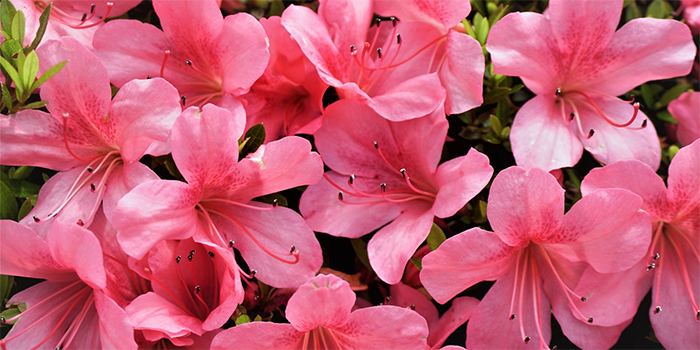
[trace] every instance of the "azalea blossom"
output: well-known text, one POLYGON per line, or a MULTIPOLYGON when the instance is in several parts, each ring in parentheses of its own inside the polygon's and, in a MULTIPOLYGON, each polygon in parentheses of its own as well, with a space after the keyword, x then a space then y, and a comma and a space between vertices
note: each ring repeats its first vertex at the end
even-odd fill
POLYGON ((696 51, 689 28, 678 21, 647 18, 634 19, 616 31, 622 9, 622 1, 563 1, 554 0, 549 3, 548 16, 532 13, 511 13, 494 25, 490 32, 486 47, 490 53, 496 74, 519 76, 527 87, 538 96, 524 104, 516 115, 509 137, 517 165, 527 168, 537 167, 547 170, 573 166, 578 162, 584 148, 600 161, 607 164, 620 160, 637 159, 656 169, 660 161, 660 148, 656 132, 634 101, 624 101, 616 97, 647 81, 674 77, 690 73, 696 51))
POLYGON ((52 7, 45 34, 42 40, 42 44, 50 40, 59 39, 64 36, 69 36, 75 39, 87 48, 92 49, 93 38, 97 29, 104 25, 104 20, 109 17, 119 17, 140 3, 142 0, 119 0, 115 1, 101 0, 86 1, 82 0, 14 0, 13 2, 17 10, 22 11, 25 17, 25 35, 24 46, 30 45, 40 25, 39 18, 46 7, 51 3, 52 7))
POLYGON ((292 295, 284 313, 291 324, 283 324, 267 322, 255 322, 238 325, 222 332, 214 338, 211 349, 227 349, 232 347, 250 349, 426 349, 427 345, 428 328, 425 320, 417 313, 407 308, 386 305, 359 309, 351 312, 357 298, 347 282, 333 275, 318 275, 304 284, 292 295))
POLYGON ((642 258, 650 241, 649 214, 639 210, 642 198, 630 192, 618 189, 600 190, 582 198, 564 215, 564 191, 553 176, 538 168, 527 170, 517 167, 512 167, 500 172, 493 182, 490 190, 487 215, 494 232, 473 228, 450 238, 422 259, 421 281, 429 293, 440 303, 444 303, 465 289, 483 280, 497 280, 473 312, 467 327, 467 348, 527 348, 530 341, 540 348, 547 348, 550 340, 550 312, 555 315, 565 335, 575 344, 584 348, 607 348, 613 345, 636 312, 638 300, 633 290, 606 283, 606 274, 627 270, 642 258), (585 307, 592 302, 596 308, 585 307), (608 295, 614 287, 616 294, 608 295))
MULTIPOLYGON (((305 7, 291 5, 282 15, 282 23, 299 45, 304 53, 315 66, 321 78, 328 84, 335 87, 340 99, 352 99, 364 102, 382 116, 395 122, 419 117, 429 114, 445 104, 444 89, 439 72, 445 76, 453 75, 452 62, 443 67, 448 56, 453 63, 453 52, 446 52, 443 44, 446 40, 452 42, 459 39, 450 38, 444 27, 440 28, 427 23, 416 22, 404 23, 394 17, 384 20, 376 20, 376 25, 370 28, 373 15, 372 1, 329 0, 320 2, 317 14, 305 7)), ((467 105, 473 107, 480 104, 481 73, 475 74, 480 77, 474 81, 474 76, 468 73, 462 86, 468 86, 467 90, 471 92, 467 105)), ((466 57, 461 61, 469 67, 459 69, 468 72, 483 72, 483 54, 472 56, 473 49, 459 54, 466 57)), ((474 48, 467 43, 466 48, 474 48)))
POLYGON ((676 136, 679 142, 682 146, 686 146, 692 143, 700 137, 700 92, 687 92, 682 94, 679 98, 669 103, 668 110, 674 118, 678 121, 678 125, 676 129, 676 136))
POLYGON ((107 287, 103 253, 97 238, 87 229, 75 225, 58 222, 53 224, 46 238, 41 237, 30 229, 16 222, 3 220, 0 224, 0 274, 37 278, 47 280, 14 295, 9 301, 9 306, 25 302, 27 309, 13 318, 0 317, 0 323, 16 321, 9 333, 0 343, 1 349, 58 348, 109 349, 113 348, 136 349, 137 345, 133 337, 133 329, 126 314, 115 301, 105 295, 103 289, 107 287))
POLYGON ((390 284, 395 284, 400 280, 407 262, 428 235, 435 216, 446 217, 453 215, 486 186, 493 171, 486 156, 471 148, 467 155, 453 159, 438 166, 443 143, 446 137, 448 124, 441 106, 430 115, 402 122, 392 122, 385 119, 369 107, 357 101, 341 100, 326 108, 324 125, 315 133, 315 141, 326 165, 332 169, 318 185, 310 186, 301 197, 300 210, 313 230, 341 237, 357 238, 379 229, 367 245, 369 260, 374 270, 381 279, 390 284))
POLYGON ((238 161, 238 138, 244 133, 245 113, 241 107, 233 114, 227 110, 208 104, 201 109, 194 107, 187 108, 174 124, 171 139, 173 159, 186 182, 171 180, 157 180, 144 183, 138 186, 120 200, 112 222, 119 231, 118 239, 127 254, 137 259, 143 258, 150 249, 163 240, 183 240, 192 237, 197 243, 220 248, 227 252, 230 269, 237 269, 231 248, 236 248, 259 280, 276 287, 297 287, 315 274, 321 266, 322 258, 319 243, 301 216, 290 209, 253 201, 257 197, 294 187, 318 182, 322 174, 322 163, 318 154, 311 152, 310 142, 298 137, 287 137, 260 147, 257 151, 238 161), (284 230, 278 226, 281 221, 285 223, 284 230))
POLYGON ((183 106, 202 106, 209 102, 233 110, 241 104, 237 97, 247 92, 253 83, 260 77, 268 63, 269 56, 267 38, 259 22, 253 16, 243 13, 223 17, 215 0, 199 0, 179 1, 158 0, 152 3, 164 31, 136 20, 116 20, 108 23, 96 33, 94 39, 95 53, 108 69, 111 82, 118 87, 133 79, 162 77, 174 85, 182 97, 183 106))
POLYGON ((108 218, 119 199, 138 183, 158 178, 153 171, 138 160, 146 154, 161 155, 169 153, 166 141, 175 119, 181 112, 177 91, 163 79, 136 80, 124 85, 112 100, 107 72, 96 57, 74 39, 67 37, 48 42, 37 49, 41 69, 46 69, 64 61, 69 61, 60 72, 42 86, 41 97, 48 102, 49 113, 33 110, 24 110, 14 115, 0 116, 0 137, 2 141, 0 160, 1 164, 38 166, 61 171, 50 179, 42 188, 36 206, 22 222, 31 225, 49 222, 56 217, 65 222, 88 226, 102 203, 108 218))
POLYGON ((646 257, 628 272, 631 278, 639 279, 641 284, 652 285, 652 304, 648 314, 656 336, 665 348, 700 348, 700 257, 698 253, 700 249, 700 141, 696 141, 681 149, 674 157, 669 168, 668 189, 660 177, 647 165, 635 160, 618 162, 602 168, 593 169, 584 179, 581 189, 584 196, 599 188, 624 188, 637 194, 643 198, 642 208, 649 213, 653 232, 652 242, 648 249, 646 257))
POLYGON ((687 24, 695 34, 700 32, 700 0, 681 0, 681 5, 677 11, 683 11, 683 18, 687 24))

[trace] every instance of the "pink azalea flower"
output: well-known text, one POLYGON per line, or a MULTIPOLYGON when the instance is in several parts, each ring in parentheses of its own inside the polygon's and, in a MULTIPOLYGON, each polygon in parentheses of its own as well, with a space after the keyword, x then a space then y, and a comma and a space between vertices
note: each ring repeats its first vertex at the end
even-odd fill
MULTIPOLYGON (((282 15, 282 23, 299 45, 304 53, 315 66, 322 80, 335 88, 340 98, 363 101, 383 117, 393 121, 400 121, 428 115, 446 102, 439 71, 452 72, 452 64, 445 65, 443 58, 451 57, 455 52, 446 52, 443 43, 451 40, 446 30, 426 23, 400 23, 395 18, 377 22, 376 26, 369 28, 373 13, 371 1, 329 0, 320 2, 318 14, 305 7, 289 6, 282 15)), ((476 58, 469 54, 473 51, 466 48, 469 66, 464 70, 474 72, 483 71, 483 58, 480 52, 476 58)), ((472 92, 475 96, 481 94, 481 77, 472 92)), ((466 84, 472 88, 472 75, 466 84)))
POLYGON ((17 321, 6 337, 0 343, 1 349, 58 348, 100 349, 105 348, 136 349, 137 345, 133 338, 133 328, 129 322, 126 314, 117 303, 106 295, 103 290, 107 285, 102 251, 99 240, 89 231, 78 226, 57 222, 51 227, 46 241, 30 229, 13 221, 0 221, 0 274, 44 279, 48 280, 16 294, 10 299, 9 304, 26 303, 27 309, 19 315, 9 319, 1 318, 1 322, 17 321))
POLYGON ((341 100, 327 107, 324 125, 315 133, 315 142, 327 165, 333 170, 326 173, 324 181, 307 189, 301 197, 300 210, 312 229, 336 236, 356 238, 380 229, 368 243, 369 260, 378 276, 389 284, 395 284, 400 280, 407 262, 428 235, 435 216, 443 218, 453 215, 486 186, 493 171, 486 156, 472 149, 467 155, 453 159, 438 166, 444 141, 447 134, 448 124, 441 106, 433 113, 424 117, 401 122, 390 122, 359 101, 341 100))
POLYGON ((700 137, 700 92, 687 92, 682 94, 679 98, 669 103, 668 110, 678 122, 678 126, 676 130, 676 136, 679 142, 682 146, 686 146, 692 143, 700 137))
POLYGON ((537 95, 520 109, 516 115, 510 137, 517 165, 527 168, 537 167, 547 170, 573 166, 580 158, 584 148, 602 162, 607 164, 620 160, 637 159, 656 169, 660 161, 660 147, 654 127, 639 110, 639 104, 621 100, 616 97, 649 80, 662 79, 689 74, 697 50, 687 27, 678 21, 643 18, 632 20, 616 31, 622 8, 622 1, 563 1, 552 0, 548 9, 548 17, 534 13, 511 13, 498 22, 490 31, 487 46, 494 64, 494 73, 520 77, 528 88, 537 95))
POLYGON ((64 36, 69 36, 75 39, 87 48, 92 50, 92 43, 96 30, 100 28, 107 17, 119 17, 140 3, 142 0, 119 0, 115 1, 97 0, 86 1, 82 0, 54 0, 50 1, 40 0, 15 0, 13 2, 17 10, 22 11, 25 17, 25 36, 24 45, 30 45, 39 27, 39 18, 46 7, 51 3, 52 7, 46 31, 42 40, 42 44, 50 40, 59 39, 64 36))
POLYGON ((118 87, 133 79, 144 79, 148 77, 161 77, 172 83, 183 97, 183 106, 202 106, 208 102, 233 110, 241 103, 236 96, 246 93, 263 72, 269 59, 267 40, 263 29, 255 18, 244 13, 223 17, 215 0, 198 0, 180 1, 156 0, 153 5, 162 26, 163 32, 151 25, 134 20, 117 20, 109 22, 95 34, 94 45, 96 54, 106 66, 112 83, 118 87))
POLYGON ((678 12, 683 11, 683 17, 686 23, 691 29, 695 34, 700 33, 700 0, 681 0, 681 5, 678 12))
POLYGON ((644 201, 641 208, 649 213, 653 228, 653 238, 645 259, 627 273, 640 280, 640 284, 646 285, 646 289, 652 284, 652 303, 649 316, 656 336, 665 348, 700 348, 700 259, 698 253, 700 249, 700 141, 696 141, 680 150, 673 159, 669 168, 668 189, 657 174, 645 164, 634 160, 618 162, 605 167, 592 170, 583 181, 581 189, 584 196, 599 188, 621 188, 629 190, 641 196, 644 201))
POLYGON ((239 325, 222 332, 214 338, 211 349, 227 349, 232 347, 249 349, 426 349, 426 339, 428 335, 428 328, 424 318, 409 309, 393 306, 380 306, 364 308, 351 312, 356 298, 348 283, 333 275, 318 275, 301 286, 290 299, 284 314, 291 324, 285 324, 266 322, 255 322, 239 325))
POLYGON ((268 36, 270 44, 270 61, 264 73, 252 86, 250 92, 242 96, 247 114, 247 128, 259 123, 264 123, 267 142, 276 140, 282 137, 299 133, 306 134, 312 134, 322 125, 322 98, 327 86, 319 77, 315 68, 302 52, 298 45, 281 24, 281 17, 271 17, 267 19, 262 18, 260 22, 268 36))
POLYGON ((441 34, 446 36, 444 47, 438 47, 437 57, 441 57, 441 67, 438 71, 439 78, 446 91, 445 114, 458 114, 478 106, 483 103, 482 90, 484 67, 483 53, 479 43, 467 34, 461 21, 469 15, 471 8, 469 1, 453 0, 438 0, 424 1, 420 0, 402 1, 392 1, 374 0, 374 12, 386 17, 395 16, 400 19, 402 23, 416 22, 429 24, 438 29, 441 34))
POLYGON ((583 198, 564 215, 564 191, 553 176, 537 168, 527 171, 518 167, 511 167, 499 173, 491 185, 487 215, 494 232, 473 228, 450 238, 422 260, 421 281, 437 302, 444 303, 465 289, 483 280, 497 280, 472 314, 467 329, 467 348, 528 348, 529 341, 547 348, 550 338, 550 312, 555 315, 565 334, 573 343, 584 348, 607 348, 612 346, 636 313, 638 303, 632 288, 606 283, 606 274, 627 270, 642 258, 650 241, 650 227, 647 213, 639 210, 642 199, 628 191, 617 189, 600 190, 583 198), (616 291, 615 298, 609 297, 612 288, 616 291), (590 302, 597 307, 587 307, 590 302))
MULTIPOLYGON (((296 287, 315 275, 322 263, 321 249, 313 233, 299 215, 290 209, 250 201, 254 198, 290 188, 318 182, 322 175, 322 162, 319 155, 311 152, 310 142, 298 137, 287 137, 263 146, 256 152, 239 161, 237 140, 244 133, 245 113, 241 107, 236 113, 208 104, 201 110, 195 107, 188 108, 177 120, 173 128, 171 139, 173 160, 187 182, 164 180, 151 181, 137 186, 119 202, 112 222, 119 231, 118 239, 127 254, 137 259, 144 257, 149 250, 162 240, 185 239, 193 237, 196 242, 228 250, 227 255, 233 257, 230 247, 236 248, 260 280, 275 287, 296 287), (280 229, 279 222, 284 222, 284 230, 280 229)), ((230 259, 232 268, 236 268, 234 260, 230 259)))
POLYGON ((88 226, 102 201, 108 218, 119 199, 138 183, 159 178, 149 168, 138 161, 146 154, 161 155, 169 153, 166 143, 172 124, 181 111, 176 90, 163 79, 137 80, 124 85, 112 100, 107 72, 96 57, 73 38, 64 38, 44 44, 37 49, 41 68, 45 69, 63 61, 70 61, 61 71, 41 87, 41 97, 50 103, 46 106, 50 113, 33 110, 25 110, 10 116, 0 116, 0 137, 3 143, 0 152, 0 164, 38 166, 61 171, 42 186, 37 206, 22 222, 32 225, 58 216, 62 221, 88 226))

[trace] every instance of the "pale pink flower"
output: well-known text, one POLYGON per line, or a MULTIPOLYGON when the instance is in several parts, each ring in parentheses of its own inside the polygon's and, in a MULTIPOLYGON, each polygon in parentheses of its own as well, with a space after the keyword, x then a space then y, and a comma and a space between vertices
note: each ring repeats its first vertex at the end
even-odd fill
POLYGON ((679 11, 683 11, 683 17, 686 23, 696 35, 700 32, 700 0, 681 0, 681 6, 679 7, 679 11))
POLYGON ((649 80, 664 79, 688 74, 691 70, 696 50, 689 28, 678 21, 643 18, 632 20, 616 31, 621 14, 623 1, 577 1, 551 0, 546 16, 535 13, 511 13, 494 25, 490 32, 487 45, 494 65, 494 73, 520 77, 528 88, 537 95, 520 109, 516 115, 510 135, 514 156, 518 165, 527 168, 538 167, 547 171, 575 165, 585 149, 603 163, 612 163, 619 160, 637 159, 656 169, 660 161, 660 147, 654 127, 639 110, 639 105, 616 97, 649 80))
POLYGON ((700 348, 700 258, 698 254, 700 247, 700 141, 696 141, 681 149, 674 157, 669 168, 668 188, 654 170, 639 161, 621 161, 602 168, 593 169, 583 181, 581 189, 584 197, 598 188, 621 188, 637 193, 644 201, 641 208, 649 213, 653 228, 653 239, 645 258, 628 272, 629 279, 636 279, 645 291, 652 285, 652 302, 649 315, 656 336, 665 348, 700 348))
POLYGON ((678 121, 678 125, 676 129, 676 135, 677 139, 682 146, 686 146, 692 143, 700 137, 700 92, 687 92, 682 94, 679 98, 669 103, 668 110, 674 118, 678 121))
POLYGON ((467 327, 467 348, 531 348, 533 344, 540 348, 547 347, 550 339, 550 314, 555 315, 565 335, 575 344, 584 348, 606 348, 612 346, 636 313, 639 300, 633 289, 606 282, 606 274, 622 271, 631 267, 643 257, 650 241, 650 227, 647 213, 640 211, 641 198, 630 192, 618 189, 599 190, 580 200, 564 215, 564 191, 553 176, 538 168, 527 170, 517 167, 511 167, 499 173, 491 185, 487 215, 494 232, 473 228, 450 238, 422 260, 421 282, 437 302, 444 303, 465 289, 483 280, 497 280, 472 314, 467 327))
POLYGON ((347 282, 333 275, 318 275, 301 286, 290 299, 284 314, 291 324, 284 324, 268 322, 255 322, 239 325, 222 332, 214 338, 211 349, 243 348, 248 349, 426 349, 427 345, 428 328, 425 320, 417 313, 407 308, 386 305, 360 309, 350 312, 357 298, 347 282))
POLYGON ((324 125, 314 134, 316 144, 327 166, 332 169, 318 185, 310 186, 301 197, 300 210, 312 229, 336 236, 357 238, 379 229, 368 243, 369 260, 374 270, 381 279, 390 284, 399 282, 407 262, 428 235, 435 216, 442 218, 452 216, 485 187, 493 171, 486 156, 473 149, 466 155, 448 161, 438 166, 448 127, 441 104, 432 114, 402 122, 390 122, 364 104, 351 100, 341 100, 326 108, 324 125))

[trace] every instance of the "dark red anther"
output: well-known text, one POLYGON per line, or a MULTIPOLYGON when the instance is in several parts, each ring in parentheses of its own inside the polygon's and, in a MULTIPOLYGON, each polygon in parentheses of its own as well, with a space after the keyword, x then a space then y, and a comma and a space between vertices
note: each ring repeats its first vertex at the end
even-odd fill
POLYGON ((595 133, 593 129, 592 128, 589 132, 588 137, 586 138, 590 139, 594 134, 595 133))
POLYGON ((278 200, 279 199, 275 198, 273 200, 273 207, 271 208, 274 208, 278 207, 278 200))
POLYGON ((94 4, 91 4, 90 12, 91 14, 94 13, 96 5, 97 4, 92 3, 94 4))
POLYGON ((386 183, 382 183, 380 184, 381 190, 383 193, 386 192, 386 183))
POLYGON ((592 317, 588 317, 590 318, 586 321, 589 323, 593 323, 593 318, 592 317))
POLYGON ((80 21, 83 22, 85 21, 88 15, 87 13, 83 13, 83 14, 80 21))
POLYGON ((41 221, 37 216, 34 216, 32 217, 35 222, 37 223, 41 221))
POLYGON ((292 245, 290 250, 290 254, 293 254, 296 250, 296 249, 295 245, 292 245))
POLYGON ((94 183, 91 183, 90 186, 92 192, 95 192, 96 188, 96 187, 94 183))
POLYGON ((559 97, 557 96, 561 95, 561 88, 557 88, 555 92, 555 96, 559 97))
POLYGON ((87 171, 90 173, 92 173, 94 171, 92 167, 87 167, 87 171))
POLYGON ((410 304, 410 306, 409 306, 411 310, 415 310, 415 305, 414 304, 410 304))
POLYGON ((148 76, 147 74, 147 79, 151 79, 152 78, 150 74, 148 76))
POLYGON ((188 66, 192 66, 192 64, 191 60, 187 60, 185 61, 188 66))
POLYGON ((377 148, 378 150, 379 146, 377 141, 374 141, 373 144, 376 150, 377 148))
POLYGON ((4 316, 0 316, 0 324, 5 324, 6 322, 6 320, 4 316))
POLYGON ((647 270, 650 270, 656 267, 655 263, 651 263, 651 264, 647 266, 647 270))
POLYGON ((194 290, 196 294, 199 294, 200 290, 200 286, 198 285, 196 286, 195 286, 194 290))
POLYGON ((649 120, 645 119, 642 123, 641 128, 645 128, 647 125, 647 121, 649 120))
POLYGON ((356 54, 357 52, 356 46, 355 45, 351 45, 350 48, 350 53, 352 54, 356 54))
POLYGON ((656 306, 653 312, 655 314, 657 314, 662 311, 662 310, 660 306, 656 306))
POLYGON ((380 18, 376 18, 376 19, 375 21, 377 26, 380 26, 382 21, 382 19, 380 18))
POLYGON ((398 44, 400 45, 402 43, 402 39, 400 33, 396 35, 397 43, 398 44))
POLYGON ((581 297, 581 301, 584 302, 588 299, 585 297, 581 297))
POLYGON ((658 259, 660 256, 660 254, 659 253, 655 253, 653 257, 654 260, 658 259))
POLYGON ((516 316, 515 314, 511 314, 509 318, 509 320, 513 320, 517 317, 516 316))
POLYGON ((528 342, 532 339, 528 336, 526 336, 523 341, 524 341, 525 344, 530 343, 528 342))
POLYGON ((208 255, 212 258, 216 257, 215 256, 215 255, 212 251, 208 251, 208 255))
POLYGON ((381 47, 379 48, 377 48, 377 53, 378 59, 381 59, 382 57, 382 51, 381 47))
POLYGON ((352 173, 349 177, 348 183, 351 185, 355 184, 354 183, 355 175, 353 174, 352 173))
POLYGON ((396 27, 397 23, 397 18, 396 18, 392 16, 393 17, 390 17, 391 22, 392 20, 392 26, 395 27, 396 27))
POLYGON ((406 179, 407 175, 406 174, 406 170, 407 169, 403 168, 401 169, 400 170, 400 171, 404 179, 406 179))
POLYGON ((256 274, 258 272, 254 269, 252 269, 250 275, 252 279, 256 274))
POLYGON ((233 246, 235 242, 232 240, 230 240, 229 243, 229 247, 232 248, 233 248, 233 246))
POLYGON ((343 201, 343 193, 344 192, 340 191, 338 193, 338 199, 341 201, 343 201))
POLYGON ((184 96, 181 96, 181 100, 182 106, 185 106, 186 102, 186 96, 182 95, 184 96))
POLYGON ((574 112, 571 112, 569 116, 570 120, 574 120, 574 119, 576 115, 574 112))
POLYGON ((175 260, 177 264, 178 263, 181 261, 181 256, 177 256, 175 260))
POLYGON ((82 226, 80 227, 84 226, 84 224, 83 220, 79 219, 76 224, 79 226, 82 226))

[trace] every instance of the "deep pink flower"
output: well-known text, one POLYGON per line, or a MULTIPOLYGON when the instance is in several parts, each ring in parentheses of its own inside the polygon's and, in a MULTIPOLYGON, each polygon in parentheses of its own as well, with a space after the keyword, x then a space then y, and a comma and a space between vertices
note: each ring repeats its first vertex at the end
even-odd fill
POLYGON ((124 85, 112 100, 107 72, 96 57, 73 38, 64 38, 48 42, 37 49, 40 60, 40 67, 44 70, 63 61, 70 61, 61 71, 41 87, 41 97, 48 102, 49 113, 33 110, 25 110, 10 116, 0 116, 0 137, 2 141, 0 152, 0 163, 10 165, 25 165, 38 166, 61 171, 42 187, 36 207, 22 222, 32 225, 57 216, 63 221, 88 226, 102 202, 108 218, 119 199, 138 183, 159 178, 149 168, 138 161, 146 154, 161 155, 169 153, 166 141, 175 119, 181 112, 177 91, 163 79, 136 80, 124 85))
POLYGON ((263 29, 255 18, 245 13, 223 17, 215 0, 197 0, 181 1, 155 0, 153 5, 164 31, 136 20, 117 20, 109 22, 95 34, 94 45, 96 54, 106 66, 112 83, 118 87, 133 79, 144 79, 148 77, 161 77, 172 83, 183 97, 183 106, 202 106, 208 102, 233 110, 239 106, 240 102, 237 97, 247 92, 251 86, 262 74, 268 62, 269 56, 267 40, 263 29))
POLYGON ((647 286, 645 290, 652 284, 652 303, 649 316, 656 336, 665 348, 700 348, 700 258, 698 254, 700 248, 700 141, 696 141, 681 149, 674 157, 669 168, 668 189, 662 179, 650 168, 641 162, 632 160, 618 162, 605 167, 592 170, 583 181, 581 189, 584 196, 599 188, 621 188, 629 190, 641 196, 644 201, 641 208, 649 213, 653 228, 653 240, 645 258, 627 273, 630 279, 640 280, 639 284, 647 286))
POLYGON ((310 186, 301 197, 300 210, 312 229, 336 236, 356 238, 380 229, 368 243, 369 260, 378 276, 389 284, 395 284, 400 280, 407 262, 428 235, 435 216, 443 218, 453 215, 486 186, 493 171, 486 156, 471 148, 467 155, 453 159, 438 166, 444 141, 447 134, 448 124, 441 106, 430 115, 402 122, 392 122, 383 118, 369 107, 357 101, 341 100, 326 108, 324 125, 315 133, 315 142, 327 166, 332 169, 318 185, 310 186))
POLYGON ((96 30, 100 28, 107 17, 119 17, 140 3, 142 0, 119 0, 115 1, 101 0, 93 0, 89 1, 79 0, 15 0, 13 2, 17 10, 22 11, 25 17, 25 38, 24 45, 30 45, 39 27, 39 17, 50 2, 52 7, 46 31, 42 40, 42 44, 50 40, 59 39, 64 36, 69 36, 75 39, 87 48, 92 50, 92 43, 96 30))
POLYGON ((679 142, 683 146, 687 146, 699 138, 700 138, 700 92, 687 92, 682 94, 679 98, 669 103, 668 110, 678 122, 678 125, 676 129, 676 136, 679 142))
MULTIPOLYGON (((329 0, 320 2, 318 14, 305 7, 289 6, 282 15, 282 23, 299 45, 304 53, 315 66, 321 78, 328 84, 335 87, 340 99, 352 99, 362 101, 388 120, 399 121, 420 117, 429 114, 446 103, 440 74, 453 73, 451 64, 444 66, 446 57, 452 58, 453 52, 446 52, 443 42, 452 41, 445 28, 439 28, 430 24, 421 22, 403 23, 396 20, 378 21, 376 26, 370 28, 373 12, 371 1, 329 0)), ((479 73, 478 83, 473 82, 474 75, 468 75, 463 83, 471 88, 471 107, 480 104, 481 86, 481 73, 479 73)), ((471 57, 471 46, 466 45, 467 67, 463 70, 469 72, 483 72, 483 54, 471 57)))
POLYGON ((424 318, 407 308, 386 305, 359 309, 351 313, 356 297, 347 282, 333 275, 318 275, 301 286, 290 299, 284 314, 291 324, 285 324, 266 322, 255 322, 239 325, 222 332, 214 338, 211 349, 228 349, 233 347, 247 349, 426 349, 427 345, 428 328, 424 318))
POLYGON ((57 222, 52 225, 46 241, 30 229, 13 221, 0 221, 0 274, 44 279, 48 280, 15 294, 8 304, 26 303, 27 309, 17 316, 1 322, 18 320, 6 337, 0 341, 1 349, 58 348, 71 348, 96 349, 105 348, 136 349, 137 345, 133 338, 133 329, 126 314, 117 303, 106 295, 103 290, 107 285, 102 251, 99 240, 88 230, 74 225, 57 222))
POLYGON ((436 58, 440 60, 442 66, 437 70, 442 86, 446 89, 445 114, 458 114, 480 105, 483 103, 482 88, 484 69, 483 53, 480 44, 466 33, 461 21, 469 15, 471 8, 469 1, 455 0, 428 0, 393 1, 373 0, 374 12, 385 17, 395 16, 400 19, 403 24, 412 22, 429 24, 438 29, 441 34, 446 36, 443 47, 437 47, 436 58))
POLYGON ((315 68, 302 52, 298 45, 282 25, 280 17, 273 16, 267 19, 263 18, 259 20, 269 39, 270 61, 264 73, 252 86, 250 92, 240 97, 245 103, 247 118, 247 128, 259 123, 264 123, 266 134, 266 141, 273 141, 285 136, 297 134, 312 134, 322 125, 322 101, 323 95, 328 85, 321 80, 315 68))
POLYGON ((286 189, 318 182, 322 175, 322 162, 318 154, 311 152, 311 145, 307 140, 294 136, 271 142, 239 161, 238 138, 244 133, 245 113, 241 107, 235 113, 209 104, 202 109, 191 107, 184 111, 174 124, 171 138, 172 154, 175 163, 186 181, 158 180, 141 184, 125 196, 118 204, 112 222, 119 231, 118 239, 127 254, 139 260, 160 241, 192 238, 199 243, 227 250, 232 268, 236 268, 231 248, 236 248, 259 279, 265 283, 277 287, 296 287, 315 275, 322 263, 321 250, 318 241, 301 216, 290 209, 252 201, 252 199, 286 189), (284 223, 284 228, 280 229, 280 223, 284 223))
POLYGON ((527 171, 518 167, 511 167, 499 173, 491 185, 487 215, 494 232, 474 228, 450 238, 422 259, 421 282, 437 302, 444 303, 465 289, 483 280, 497 280, 472 314, 467 329, 467 348, 527 348, 530 341, 547 348, 550 337, 550 313, 555 315, 565 335, 575 344, 584 348, 606 348, 612 346, 636 313, 638 303, 644 293, 638 296, 633 289, 607 282, 606 275, 628 269, 642 258, 650 241, 650 227, 647 213, 639 210, 641 198, 630 192, 618 189, 599 190, 583 198, 564 215, 564 191, 553 176, 537 168, 527 171))
POLYGON ((549 170, 572 166, 577 163, 585 149, 603 163, 612 163, 619 160, 637 159, 656 169, 660 161, 660 148, 657 135, 652 125, 638 109, 638 104, 632 105, 616 97, 647 81, 689 74, 697 50, 687 27, 678 21, 643 18, 632 20, 616 31, 622 8, 622 1, 564 1, 552 0, 548 9, 548 17, 534 13, 511 13, 498 22, 490 31, 487 46, 494 64, 494 73, 520 77, 528 88, 537 95, 520 109, 516 115, 510 136, 517 165, 527 168, 537 167, 549 170))

